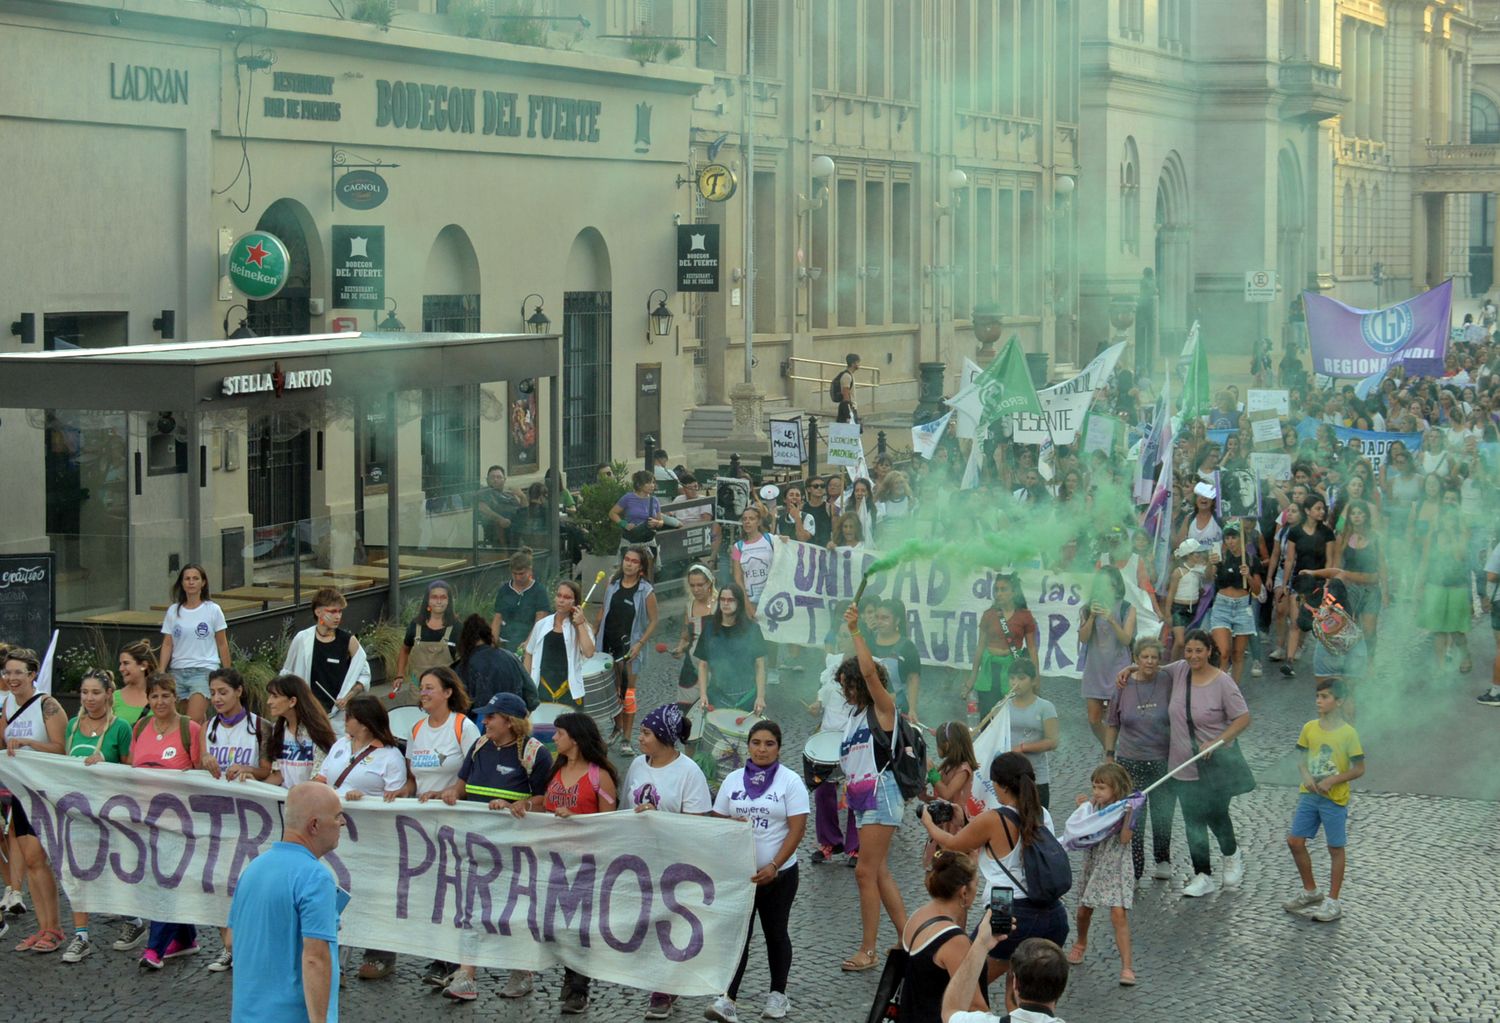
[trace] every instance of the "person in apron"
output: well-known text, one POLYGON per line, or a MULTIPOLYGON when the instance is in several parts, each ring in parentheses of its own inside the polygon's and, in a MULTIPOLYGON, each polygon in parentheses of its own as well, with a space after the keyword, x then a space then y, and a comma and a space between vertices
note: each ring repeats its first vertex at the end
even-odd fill
POLYGON ((452 667, 457 657, 458 619, 452 607, 452 591, 448 582, 438 579, 429 584, 421 614, 408 625, 402 649, 399 654, 390 697, 393 706, 411 706, 416 704, 416 687, 413 683, 426 671, 436 667, 452 667))

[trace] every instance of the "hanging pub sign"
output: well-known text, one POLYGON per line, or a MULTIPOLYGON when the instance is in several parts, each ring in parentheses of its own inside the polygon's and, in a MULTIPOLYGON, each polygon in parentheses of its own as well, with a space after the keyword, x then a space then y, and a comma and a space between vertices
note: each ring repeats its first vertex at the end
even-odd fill
POLYGON ((250 300, 266 300, 277 295, 288 281, 290 260, 287 248, 279 238, 268 232, 256 230, 245 234, 236 239, 230 248, 227 263, 227 275, 235 288, 250 300))
POLYGON ((383 309, 385 302, 385 281, 386 265, 383 226, 347 226, 333 225, 332 232, 333 307, 355 309, 383 309))
POLYGON ((720 287, 720 245, 719 224, 678 224, 677 229, 677 291, 716 292, 720 287))
POLYGON ((380 206, 388 196, 389 190, 386 180, 374 170, 364 169, 355 169, 345 173, 337 180, 334 190, 336 199, 346 207, 357 210, 369 210, 380 206))

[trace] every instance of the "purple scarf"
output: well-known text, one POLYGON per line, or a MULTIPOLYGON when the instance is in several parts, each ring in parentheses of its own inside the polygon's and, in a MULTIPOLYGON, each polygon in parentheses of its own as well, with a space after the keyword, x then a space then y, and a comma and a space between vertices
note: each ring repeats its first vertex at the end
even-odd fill
POLYGON ((743 774, 745 793, 748 798, 754 800, 760 799, 770 787, 776 776, 780 765, 777 761, 766 767, 760 767, 751 762, 747 761, 743 769, 743 774))

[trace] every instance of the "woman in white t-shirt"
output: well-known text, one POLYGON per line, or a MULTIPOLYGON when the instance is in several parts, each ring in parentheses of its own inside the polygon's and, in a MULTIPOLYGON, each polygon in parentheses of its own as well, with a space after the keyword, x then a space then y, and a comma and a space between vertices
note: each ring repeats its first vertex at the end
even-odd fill
POLYGON ((320 773, 313 779, 331 785, 346 802, 398 793, 408 780, 406 762, 391 731, 388 714, 378 698, 368 695, 359 695, 350 699, 346 706, 344 725, 345 735, 336 741, 321 765, 320 773))
MULTIPOLYGON (((662 705, 645 715, 639 729, 638 740, 642 753, 634 759, 626 775, 622 805, 638 813, 652 811, 701 815, 707 814, 714 808, 709 787, 701 768, 677 749, 678 742, 689 739, 691 727, 680 707, 675 702, 662 705)), ((651 994, 646 1015, 648 1019, 667 1018, 676 1000, 676 995, 657 992, 651 994)))
POLYGON ((179 698, 186 701, 186 714, 202 726, 209 706, 209 672, 216 668, 232 666, 227 636, 227 623, 221 607, 211 600, 208 576, 200 564, 190 563, 181 568, 172 588, 173 602, 166 611, 161 629, 163 639, 160 654, 161 668, 176 678, 179 698))
POLYGON ((387 801, 403 796, 416 795, 421 802, 440 798, 450 806, 457 802, 456 797, 444 798, 444 792, 456 780, 464 758, 480 735, 478 728, 466 715, 471 703, 461 680, 452 668, 434 667, 426 671, 419 679, 418 704, 428 717, 418 721, 407 741, 408 778, 400 791, 384 795, 387 801))
POLYGON ((271 771, 266 780, 287 789, 312 778, 320 769, 322 761, 337 739, 321 705, 313 695, 307 682, 297 675, 280 675, 267 684, 266 709, 273 722, 264 758, 271 761, 271 771))
MULTIPOLYGON (((781 730, 777 723, 763 719, 753 726, 749 735, 749 763, 726 778, 714 806, 714 815, 750 822, 756 857, 754 912, 759 917, 766 944, 771 983, 764 1015, 769 1018, 783 1018, 791 1008, 786 993, 793 948, 789 933, 789 917, 799 884, 796 851, 806 831, 809 803, 806 788, 795 772, 780 766, 781 730)), ((733 1023, 737 1018, 735 1001, 747 967, 752 932, 747 932, 746 942, 733 980, 726 994, 718 997, 704 1015, 710 1019, 733 1023)))

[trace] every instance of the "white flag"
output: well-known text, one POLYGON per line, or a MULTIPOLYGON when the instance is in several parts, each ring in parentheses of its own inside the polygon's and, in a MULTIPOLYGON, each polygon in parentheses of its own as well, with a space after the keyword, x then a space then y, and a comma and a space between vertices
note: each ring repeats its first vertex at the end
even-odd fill
POLYGON ((957 435, 959 439, 971 439, 976 437, 983 408, 982 398, 978 390, 972 387, 973 383, 983 372, 983 367, 965 357, 957 394, 944 402, 958 413, 957 435))
POLYGON ((938 419, 921 425, 913 426, 911 430, 912 434, 913 450, 929 460, 932 458, 937 446, 955 413, 951 411, 938 419))
POLYGON ((52 692, 52 686, 55 655, 58 641, 58 632, 54 630, 49 645, 40 665, 34 688, 37 692, 49 694, 52 692))
POLYGON ((1102 843, 1118 833, 1128 814, 1139 809, 1145 803, 1145 797, 1138 792, 1126 798, 1098 809, 1088 802, 1079 805, 1067 821, 1060 837, 1064 848, 1070 851, 1078 851, 1102 843))
POLYGON ((974 438, 971 442, 971 447, 960 484, 960 490, 968 490, 977 488, 979 484, 982 458, 984 457, 984 449, 988 436, 988 428, 981 430, 981 435, 974 438))
POLYGON ((979 769, 976 773, 974 789, 988 808, 995 808, 1000 805, 989 776, 990 765, 996 757, 1012 750, 1010 705, 1007 699, 987 724, 974 739, 974 747, 979 769))

